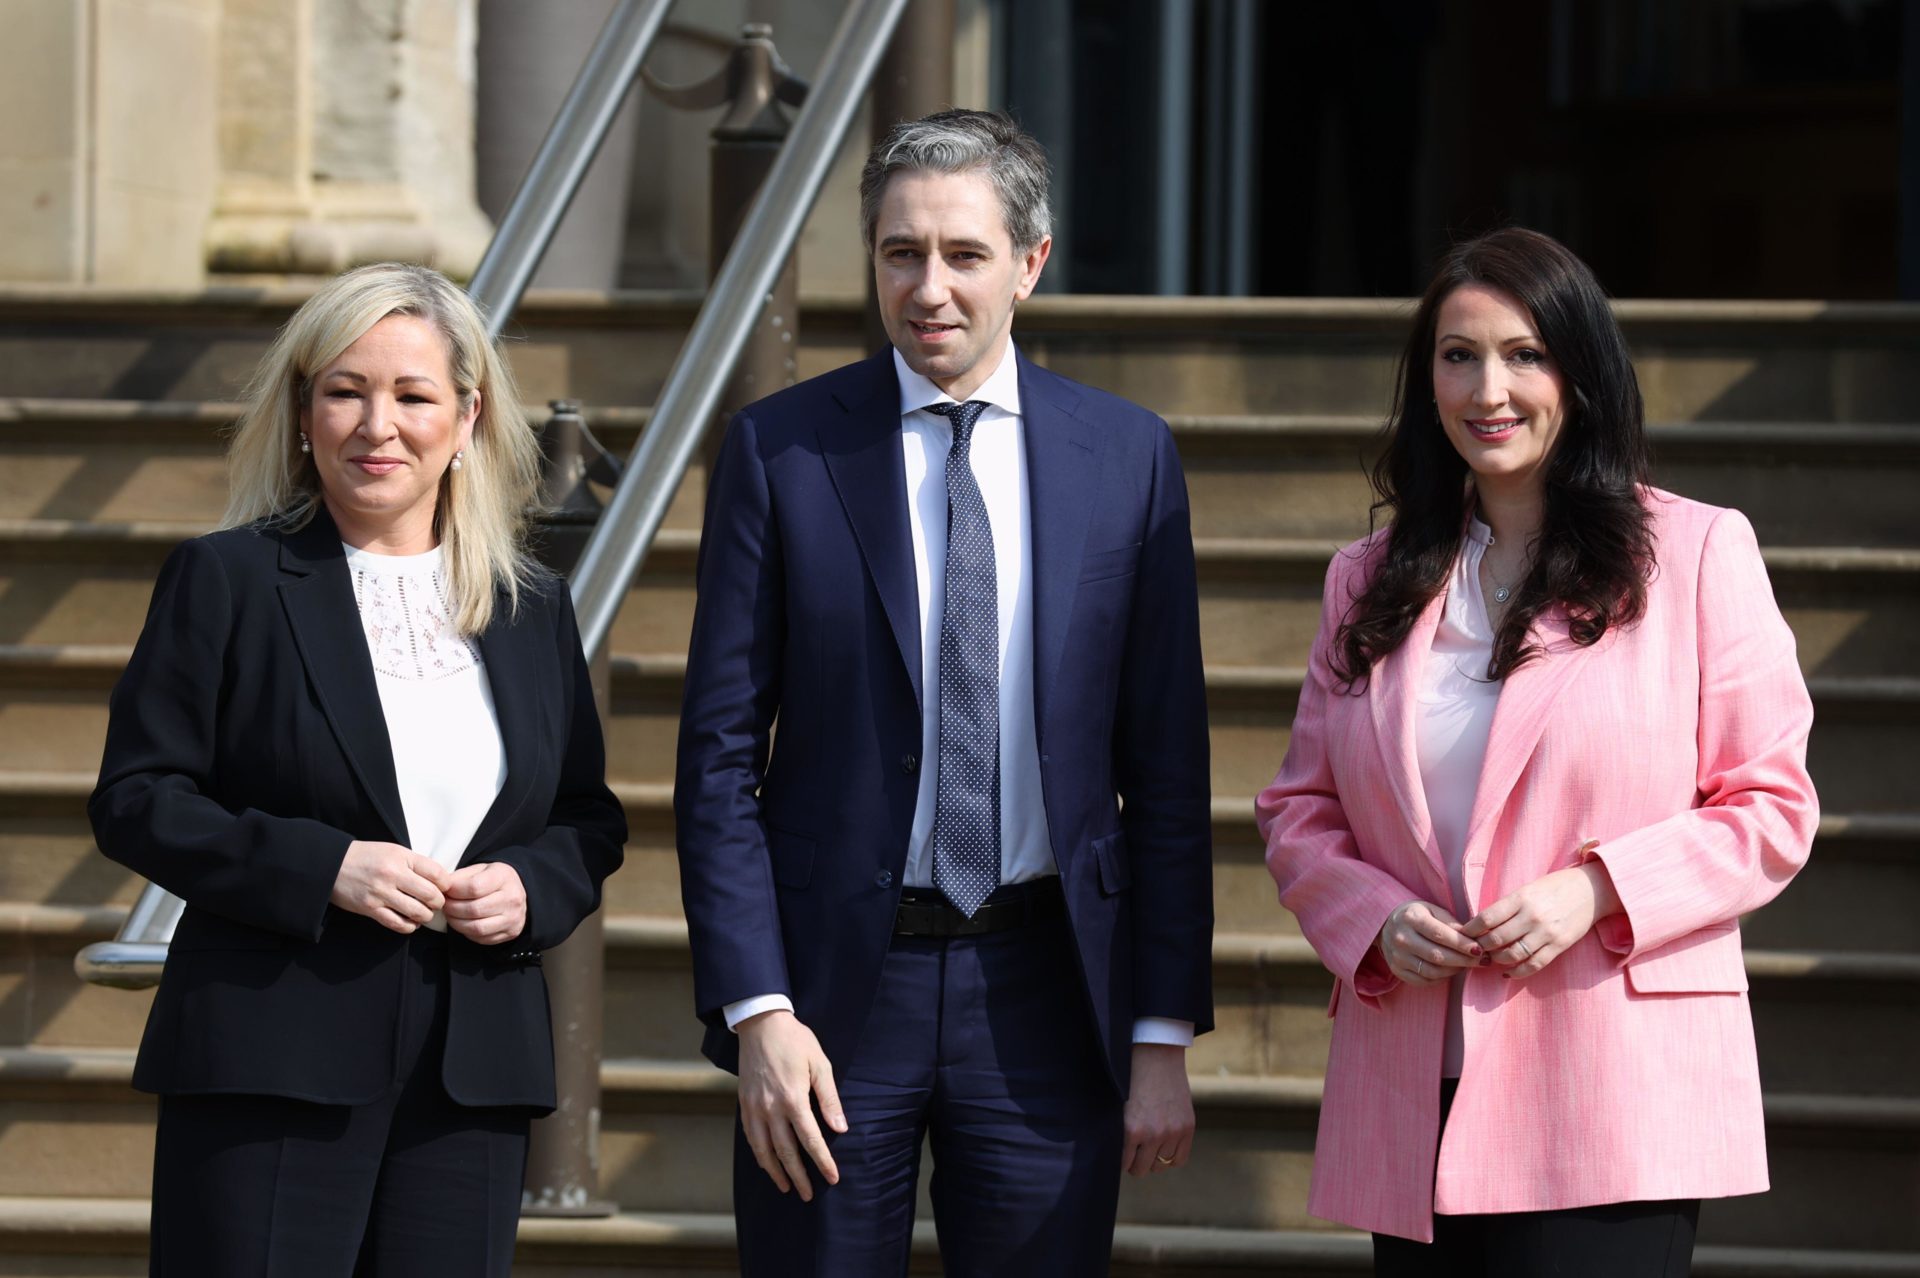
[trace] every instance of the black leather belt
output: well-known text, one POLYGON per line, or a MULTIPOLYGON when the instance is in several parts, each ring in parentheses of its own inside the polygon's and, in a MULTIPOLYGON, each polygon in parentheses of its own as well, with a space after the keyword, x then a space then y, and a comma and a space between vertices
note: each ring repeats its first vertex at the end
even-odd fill
POLYGON ((1058 876, 1050 876, 997 888, 971 918, 964 916, 935 888, 905 888, 897 910, 894 935, 944 937, 979 935, 1027 926, 1064 917, 1065 904, 1058 876))

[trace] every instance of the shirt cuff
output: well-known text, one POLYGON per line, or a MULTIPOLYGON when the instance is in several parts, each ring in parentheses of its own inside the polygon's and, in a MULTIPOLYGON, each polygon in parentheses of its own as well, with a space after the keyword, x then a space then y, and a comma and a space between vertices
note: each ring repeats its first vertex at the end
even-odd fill
POLYGON ((724 1005, 722 1010, 729 1030, 735 1032, 742 1021, 766 1012, 776 1010, 793 1011, 794 1006, 790 998, 783 994, 766 994, 741 1000, 724 1005))
POLYGON ((1135 1044, 1171 1045, 1186 1048, 1191 1047, 1195 1037, 1195 1024, 1190 1021, 1159 1017, 1139 1017, 1134 1022, 1132 1040, 1135 1044))

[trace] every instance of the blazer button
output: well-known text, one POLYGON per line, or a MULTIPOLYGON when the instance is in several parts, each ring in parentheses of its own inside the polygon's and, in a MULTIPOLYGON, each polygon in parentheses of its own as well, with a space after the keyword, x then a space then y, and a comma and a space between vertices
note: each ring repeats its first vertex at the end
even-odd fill
POLYGON ((882 869, 876 876, 874 881, 877 887, 884 889, 890 887, 894 878, 889 870, 882 869))
POLYGON ((917 771, 919 764, 919 757, 913 753, 902 754, 900 762, 903 772, 911 774, 917 771))

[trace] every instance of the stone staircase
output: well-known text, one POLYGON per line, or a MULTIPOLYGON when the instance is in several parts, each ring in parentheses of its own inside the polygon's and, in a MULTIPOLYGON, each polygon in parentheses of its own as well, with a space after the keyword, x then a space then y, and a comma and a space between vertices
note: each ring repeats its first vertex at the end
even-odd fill
MULTIPOLYGON (((1814 770, 1826 812, 1811 865, 1782 898, 1747 921, 1748 966, 1766 1093, 1774 1191, 1706 1205, 1698 1273, 1758 1277, 1920 1274, 1920 787, 1911 780, 1920 743, 1920 392, 1920 312, 1896 307, 1631 303, 1621 307, 1650 401, 1662 484, 1752 516, 1815 694, 1814 770)), ((107 694, 137 634, 158 562, 175 540, 210 527, 224 500, 220 434, 242 379, 305 291, 293 288, 178 295, 0 291, 0 477, 0 1275, 142 1273, 153 1103, 126 1086, 148 996, 82 986, 71 973, 75 949, 113 934, 140 884, 93 851, 82 808, 99 760, 107 694)), ((1306 1217, 1303 1206, 1328 1037, 1328 979, 1275 901, 1251 822, 1251 799, 1283 755, 1329 552, 1367 527, 1361 468, 1384 404, 1407 308, 1380 303, 1049 298, 1021 309, 1020 340, 1043 363, 1168 413, 1187 465, 1194 506, 1214 743, 1218 1029, 1190 1054, 1201 1133, 1188 1171, 1124 1186, 1116 1270, 1124 1275, 1363 1274, 1366 1241, 1306 1217)), ((728 1186, 731 1082, 700 1060, 673 854, 669 783, 703 483, 691 474, 613 632, 611 771, 634 828, 628 866, 608 884, 604 1170, 622 1214, 605 1222, 527 1221, 517 1274, 582 1276, 711 1274, 732 1268, 728 1186)), ((585 400, 597 434, 620 453, 639 435, 697 298, 550 294, 529 298, 511 352, 530 404, 564 393, 585 400)), ((799 365, 806 376, 859 356, 860 310, 849 303, 805 307, 799 365)), ((916 1269, 938 1272, 929 1234, 916 1269)))

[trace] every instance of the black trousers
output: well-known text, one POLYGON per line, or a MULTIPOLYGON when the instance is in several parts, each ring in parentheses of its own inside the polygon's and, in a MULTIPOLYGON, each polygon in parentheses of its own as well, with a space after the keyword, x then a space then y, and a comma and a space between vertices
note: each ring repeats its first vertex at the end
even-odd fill
POLYGON ((529 1111, 462 1107, 449 1100, 440 1082, 449 1002, 445 937, 424 930, 411 938, 400 1038, 400 1083, 387 1098, 362 1106, 328 1105, 261 1095, 162 1096, 156 1143, 150 1266, 153 1278, 387 1278, 428 1275, 507 1278, 521 1203, 529 1111))
MULTIPOLYGON (((1471 1274, 1478 1278, 1686 1278, 1690 1273, 1700 1200, 1691 1200, 1615 1203, 1559 1210, 1478 1215, 1435 1215, 1435 1241, 1429 1245, 1390 1235, 1373 1234, 1375 1278, 1432 1278, 1445 1274, 1471 1274)), ((1442 1129, 1450 1112, 1457 1080, 1442 1082, 1442 1129)))

